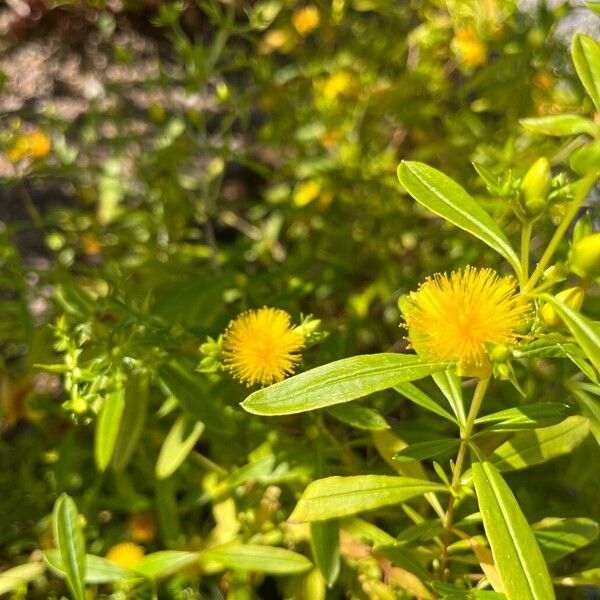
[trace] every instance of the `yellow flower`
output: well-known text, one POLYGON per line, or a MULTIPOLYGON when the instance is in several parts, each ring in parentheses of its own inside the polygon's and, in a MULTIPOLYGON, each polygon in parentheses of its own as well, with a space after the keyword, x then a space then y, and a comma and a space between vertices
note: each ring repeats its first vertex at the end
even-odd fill
POLYGON ((43 158, 48 155, 51 149, 51 142, 49 137, 41 130, 34 131, 17 137, 13 145, 8 151, 7 155, 12 162, 17 162, 26 157, 39 158, 43 158))
POLYGON ((251 310, 243 313, 229 323, 223 338, 224 368, 249 387, 255 384, 268 385, 281 380, 293 373, 295 365, 300 359, 298 352, 304 345, 304 336, 291 326, 291 319, 288 313, 279 309, 264 307, 258 310, 251 310))
POLYGON ((318 27, 320 22, 320 13, 317 7, 313 5, 309 5, 295 11, 292 17, 293 24, 297 32, 303 37, 308 35, 318 27))
POLYGON ((487 47, 480 39, 476 31, 469 28, 459 30, 455 35, 453 41, 453 47, 460 61, 469 69, 473 69, 486 63, 487 61, 487 47))
POLYGON ((500 277, 493 269, 478 269, 468 266, 464 271, 447 274, 438 274, 424 282, 416 292, 412 292, 403 308, 410 341, 415 350, 432 360, 446 362, 456 362, 460 375, 478 376, 489 371, 490 365, 488 353, 489 348, 501 344, 513 344, 520 338, 515 330, 530 316, 530 306, 525 297, 517 293, 515 280, 511 277, 500 277))
POLYGON ((144 556, 144 550, 139 546, 132 543, 125 542, 117 544, 109 549, 105 556, 109 560, 126 569, 134 567, 144 556))
POLYGON ((323 96, 330 101, 335 100, 340 96, 353 93, 356 81, 353 75, 346 71, 340 71, 332 74, 320 85, 323 96))

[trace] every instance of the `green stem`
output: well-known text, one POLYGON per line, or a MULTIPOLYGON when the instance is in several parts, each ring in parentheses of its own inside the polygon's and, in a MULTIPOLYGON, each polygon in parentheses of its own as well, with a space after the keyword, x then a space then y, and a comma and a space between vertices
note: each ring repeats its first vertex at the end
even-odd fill
POLYGON ((598 177, 598 173, 594 172, 589 174, 580 182, 574 199, 569 207, 565 216, 559 225, 544 252, 536 268, 524 287, 522 291, 526 293, 531 291, 543 273, 572 221, 575 217, 588 193, 598 177))
POLYGON ((523 224, 521 235, 521 276, 520 285, 522 289, 529 277, 529 258, 530 244, 533 221, 528 221, 523 224))
POLYGON ((448 548, 451 538, 451 533, 456 505, 456 498, 460 488, 460 484, 469 442, 473 430, 474 424, 482 404, 490 379, 489 377, 478 381, 464 427, 461 428, 461 440, 455 464, 451 487, 452 493, 448 503, 448 507, 443 524, 444 529, 443 538, 443 546, 439 569, 441 578, 444 579, 448 560, 448 548))

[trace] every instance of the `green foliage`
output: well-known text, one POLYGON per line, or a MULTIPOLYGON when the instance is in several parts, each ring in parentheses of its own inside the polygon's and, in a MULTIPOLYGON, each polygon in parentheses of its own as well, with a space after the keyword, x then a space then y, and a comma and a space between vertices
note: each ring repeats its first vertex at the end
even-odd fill
MULTIPOLYGON (((291 0, 106 3, 32 3, 29 17, 12 3, 2 14, 0 176, 0 510, 6 521, 0 532, 0 593, 15 598, 228 599, 287 598, 291 600, 592 598, 600 586, 598 443, 600 439, 600 293, 598 271, 600 140, 600 46, 595 36, 566 34, 581 15, 593 26, 597 4, 524 7, 510 0, 481 3, 352 1, 302 3, 291 0), (529 311, 508 343, 485 337, 484 360, 465 371, 458 360, 466 339, 487 330, 481 315, 465 319, 466 309, 492 295, 490 286, 451 305, 437 328, 458 331, 454 356, 435 360, 404 322, 423 283, 468 266, 514 277, 515 295, 526 300, 529 311), (284 334, 268 337, 268 322, 245 332, 243 347, 231 348, 229 322, 263 305, 289 313, 288 335, 305 341, 299 351, 287 349, 284 334), (247 387, 232 377, 234 361, 270 373, 273 385, 247 387)), ((486 315, 493 329, 503 314, 486 315)))

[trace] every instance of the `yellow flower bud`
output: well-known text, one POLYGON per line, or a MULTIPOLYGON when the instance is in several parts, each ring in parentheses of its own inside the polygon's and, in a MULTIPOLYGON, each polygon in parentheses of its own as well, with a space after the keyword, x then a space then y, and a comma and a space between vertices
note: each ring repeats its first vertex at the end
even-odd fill
MULTIPOLYGON (((571 287, 557 294, 555 298, 572 309, 578 311, 581 307, 584 297, 584 290, 579 287, 571 287)), ((551 303, 546 303, 541 309, 540 314, 542 319, 549 327, 556 328, 563 325, 563 321, 557 313, 554 307, 551 303)))
POLYGON ((569 266, 571 271, 582 278, 589 277, 600 277, 600 233, 595 233, 579 240, 572 246, 569 258, 569 266))
POLYGON ((544 210, 547 204, 547 197, 551 187, 551 182, 552 178, 551 173, 550 164, 547 158, 541 157, 530 167, 521 183, 521 188, 523 195, 523 209, 528 216, 537 216, 544 210))

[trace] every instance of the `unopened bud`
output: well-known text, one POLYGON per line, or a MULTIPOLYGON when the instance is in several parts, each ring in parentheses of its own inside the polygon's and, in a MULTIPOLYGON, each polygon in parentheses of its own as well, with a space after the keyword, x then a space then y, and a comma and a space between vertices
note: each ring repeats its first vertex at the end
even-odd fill
POLYGON ((579 240, 572 246, 569 258, 569 266, 571 271, 582 278, 591 277, 600 277, 600 233, 595 233, 579 240))
POLYGON ((230 90, 228 86, 224 81, 219 81, 216 86, 216 93, 217 97, 220 102, 225 103, 229 100, 231 95, 230 90))
POLYGON ((494 347, 490 353, 490 357, 493 363, 502 363, 508 361, 511 357, 511 351, 505 344, 501 344, 494 347))
POLYGON ((547 205, 547 198, 551 188, 552 180, 550 164, 547 158, 541 157, 530 167, 521 183, 521 188, 523 195, 523 208, 528 216, 536 216, 543 212, 547 205))
MULTIPOLYGON (((584 292, 582 288, 578 287, 571 287, 559 293, 555 296, 556 299, 567 306, 576 311, 580 310, 584 297, 584 292)), ((540 315, 544 322, 550 327, 556 328, 563 325, 563 321, 556 311, 554 307, 551 303, 547 303, 541 308, 540 315)))

